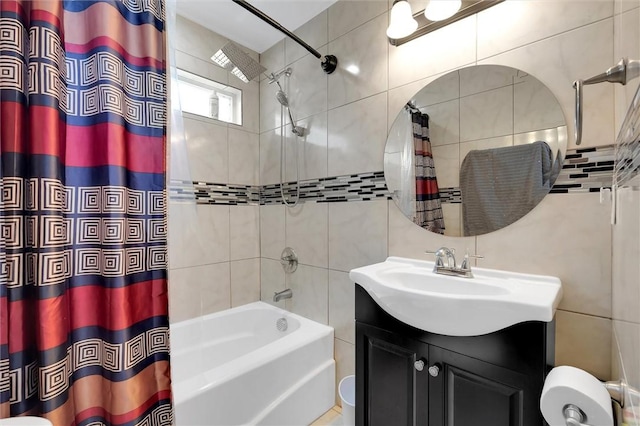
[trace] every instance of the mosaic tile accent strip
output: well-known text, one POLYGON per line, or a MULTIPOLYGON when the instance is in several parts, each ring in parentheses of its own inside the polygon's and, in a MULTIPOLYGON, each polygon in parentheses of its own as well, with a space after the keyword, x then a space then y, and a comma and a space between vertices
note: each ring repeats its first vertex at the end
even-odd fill
MULTIPOLYGON (((587 148, 568 151, 561 171, 551 193, 597 192, 604 187, 611 187, 613 175, 615 155, 613 145, 595 148, 587 148)), ((280 185, 276 184, 260 186, 253 186, 182 181, 171 181, 169 188, 171 200, 213 205, 265 205, 282 204, 280 185)), ((317 202, 322 203, 364 201, 379 199, 392 199, 392 194, 387 190, 383 171, 373 172, 300 181, 300 202, 317 202)), ((462 200, 460 188, 455 187, 440 188, 441 203, 461 204, 462 200)), ((282 186, 286 199, 294 201, 296 193, 296 182, 287 182, 282 186)), ((640 163, 640 149, 636 149, 636 155, 640 163)))
MULTIPOLYGON (((300 201, 330 202, 368 201, 375 199, 390 199, 390 195, 387 189, 383 171, 349 175, 300 181, 300 201)), ((279 184, 261 186, 261 204, 267 205, 274 204, 282 204, 280 188, 279 184)), ((296 193, 296 182, 289 182, 282 186, 287 200, 294 200, 296 193)))
POLYGON ((615 161, 614 180, 617 186, 623 186, 636 176, 637 176, 640 169, 640 87, 639 87, 628 111, 616 141, 617 149, 615 161))
POLYGON ((227 184, 207 183, 208 182, 171 181, 169 187, 170 200, 175 201, 191 202, 195 201, 196 204, 225 205, 258 205, 260 202, 260 187, 254 186, 227 184))
POLYGON ((580 149, 568 150, 563 165, 562 169, 550 193, 598 192, 603 188, 608 188, 612 187, 615 156, 615 149, 613 145, 606 146, 580 149))
POLYGON ((461 204, 462 200, 461 191, 459 187, 453 187, 449 188, 440 188, 439 192, 441 203, 461 204))

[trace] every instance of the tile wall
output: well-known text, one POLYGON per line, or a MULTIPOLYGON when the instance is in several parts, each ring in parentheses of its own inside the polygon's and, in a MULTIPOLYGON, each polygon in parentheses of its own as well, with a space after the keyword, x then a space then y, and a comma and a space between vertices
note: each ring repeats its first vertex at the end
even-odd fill
MULTIPOLYGON (((617 160, 636 158, 632 168, 627 167, 627 171, 619 171, 621 163, 617 164, 616 180, 620 186, 617 193, 617 220, 613 228, 612 267, 613 265, 612 309, 614 344, 612 348, 612 379, 623 379, 634 388, 640 389, 640 264, 638 260, 640 256, 640 179, 637 175, 637 159, 640 152, 640 92, 638 78, 626 86, 615 87, 616 128, 621 127, 629 105, 634 103, 636 112, 632 116, 636 126, 625 126, 617 141, 617 160), (635 127, 635 132, 625 132, 630 127, 635 127), (628 172, 635 169, 635 173, 628 172)), ((640 59, 640 4, 638 0, 628 1, 616 0, 615 7, 617 13, 614 22, 614 46, 615 58, 626 56, 633 59, 640 59)), ((626 424, 636 424, 640 418, 640 410, 637 399, 631 399, 627 394, 627 401, 634 401, 624 409, 623 418, 626 424)))
MULTIPOLYGON (((243 125, 239 126, 186 114, 182 117, 191 181, 201 182, 190 189, 200 195, 214 188, 233 188, 233 196, 221 191, 235 200, 239 193, 244 195, 246 203, 240 205, 236 202, 217 205, 199 205, 177 198, 172 190, 169 204, 170 304, 170 320, 175 322, 240 305, 260 299, 260 271, 259 208, 251 189, 259 184, 259 82, 244 83, 226 71, 214 65, 209 58, 228 40, 178 15, 176 36, 173 42, 176 49, 175 61, 178 68, 239 88, 243 93, 243 125)), ((258 54, 245 49, 257 60, 258 54)), ((171 124, 179 127, 179 123, 171 124)))
MULTIPOLYGON (((624 13, 614 0, 508 1, 399 47, 389 46, 385 33, 391 1, 340 1, 296 31, 303 39, 322 52, 337 55, 340 67, 329 77, 321 71, 318 61, 287 39, 260 55, 262 64, 274 72, 290 65, 294 71, 287 88, 293 111, 309 132, 301 154, 301 180, 381 171, 386 134, 402 105, 425 84, 453 69, 475 64, 499 64, 521 69, 544 83, 559 101, 568 123, 569 134, 573 134, 573 80, 599 74, 614 63, 614 39, 616 23, 636 20, 638 1, 624 3, 624 13)), ((349 269, 384 260, 389 254, 427 260, 423 252, 444 245, 486 256, 478 266, 560 276, 565 294, 557 315, 556 363, 575 365, 607 380, 611 374, 612 273, 610 203, 600 204, 598 193, 551 194, 530 214, 507 229, 475 238, 450 238, 427 233, 405 218, 391 201, 382 200, 328 204, 309 202, 292 209, 277 205, 260 206, 262 299, 269 300, 273 291, 291 287, 295 297, 285 303, 288 308, 336 327, 337 379, 354 372, 353 284, 348 277, 349 269), (280 252, 287 245, 297 250, 301 263, 297 273, 286 276, 278 264, 280 252)), ((263 81, 260 87, 260 185, 270 185, 279 181, 280 136, 285 133, 287 181, 294 169, 291 153, 294 140, 289 129, 281 127, 280 111, 273 86, 263 81)), ((598 85, 585 88, 584 138, 582 148, 613 145, 623 113, 612 85, 598 85)))

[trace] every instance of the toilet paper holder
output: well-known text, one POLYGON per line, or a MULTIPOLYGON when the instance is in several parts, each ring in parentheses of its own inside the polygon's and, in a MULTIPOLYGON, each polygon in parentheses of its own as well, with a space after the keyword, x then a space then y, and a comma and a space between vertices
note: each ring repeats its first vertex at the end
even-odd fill
MULTIPOLYGON (((624 408, 626 404, 637 404, 640 399, 640 392, 636 389, 630 386, 622 380, 616 381, 609 381, 602 383, 608 392, 612 400, 618 404, 620 408, 624 408), (626 394, 631 401, 627 401, 626 394)), ((588 426, 588 423, 583 423, 588 421, 586 414, 582 410, 582 409, 574 404, 568 404, 563 408, 563 413, 566 422, 566 426, 588 426)), ((621 426, 623 419, 618 414, 616 417, 616 426, 621 426)))

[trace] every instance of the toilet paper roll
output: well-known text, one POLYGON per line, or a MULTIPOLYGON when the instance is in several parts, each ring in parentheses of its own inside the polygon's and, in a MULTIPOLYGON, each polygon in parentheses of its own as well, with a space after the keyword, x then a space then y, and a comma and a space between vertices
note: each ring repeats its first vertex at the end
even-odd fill
POLYGON ((546 421, 552 426, 566 426, 566 420, 564 416, 564 409, 569 403, 579 407, 586 416, 582 424, 594 426, 613 426, 613 416, 610 395, 601 382, 596 378, 583 370, 568 366, 561 366, 553 369, 546 378, 540 401, 540 409, 546 421))

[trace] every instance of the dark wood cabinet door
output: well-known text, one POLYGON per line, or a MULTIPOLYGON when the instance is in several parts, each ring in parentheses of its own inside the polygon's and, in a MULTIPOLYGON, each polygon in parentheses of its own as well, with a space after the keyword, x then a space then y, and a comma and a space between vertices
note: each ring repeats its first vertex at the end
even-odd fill
POLYGON ((428 345, 373 327, 357 324, 356 377, 356 425, 364 426, 428 426, 428 345), (420 372, 414 364, 418 361, 424 362, 424 369, 420 372))
POLYGON ((434 346, 429 347, 429 356, 431 363, 439 365, 439 374, 435 377, 431 377, 430 426, 515 426, 542 425, 537 412, 537 398, 533 402, 536 407, 531 407, 530 385, 526 375, 434 346))

